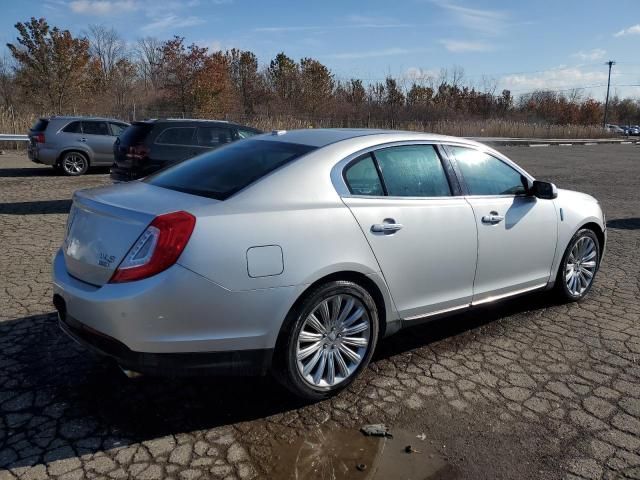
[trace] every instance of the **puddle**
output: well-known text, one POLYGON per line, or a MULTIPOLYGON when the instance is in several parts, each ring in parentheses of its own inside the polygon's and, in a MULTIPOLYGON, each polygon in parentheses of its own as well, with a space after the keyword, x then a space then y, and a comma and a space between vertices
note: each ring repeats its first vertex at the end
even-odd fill
POLYGON ((268 478, 280 480, 302 479, 307 480, 321 479, 334 480, 350 479, 375 480, 389 479, 406 480, 452 480, 458 478, 456 472, 428 442, 417 438, 418 433, 400 430, 392 430, 393 438, 368 437, 356 430, 322 428, 310 431, 305 437, 294 440, 293 443, 274 444, 271 470, 268 478), (409 445, 418 452, 408 453, 404 450, 409 445))

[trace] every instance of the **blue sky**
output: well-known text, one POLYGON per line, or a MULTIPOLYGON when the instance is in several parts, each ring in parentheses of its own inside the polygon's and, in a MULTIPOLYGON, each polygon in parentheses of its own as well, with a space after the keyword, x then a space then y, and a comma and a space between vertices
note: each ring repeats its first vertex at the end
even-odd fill
POLYGON ((235 47, 254 51, 263 65, 281 50, 296 59, 307 56, 319 59, 333 70, 338 78, 360 77, 368 82, 381 80, 389 73, 407 80, 436 76, 441 68, 463 67, 467 82, 481 87, 488 79, 518 94, 538 88, 563 89, 586 87, 582 92, 599 99, 604 97, 605 88, 593 86, 606 84, 606 60, 617 60, 612 78, 613 90, 619 94, 640 97, 640 87, 626 85, 640 85, 640 10, 637 0, 620 0, 613 2, 586 0, 477 1, 465 0, 394 0, 297 2, 278 0, 21 0, 2 3, 3 16, 0 20, 0 41, 4 44, 15 39, 14 23, 43 15, 52 24, 81 34, 91 23, 115 27, 127 41, 134 42, 139 37, 152 36, 165 39, 177 34, 193 42, 215 49, 235 47))

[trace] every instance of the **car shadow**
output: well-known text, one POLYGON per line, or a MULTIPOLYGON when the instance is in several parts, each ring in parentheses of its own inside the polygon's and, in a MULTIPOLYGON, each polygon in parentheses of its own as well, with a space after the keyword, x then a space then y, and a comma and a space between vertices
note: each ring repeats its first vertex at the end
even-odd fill
POLYGON ((614 229, 631 230, 635 230, 640 229, 640 218, 636 217, 634 218, 614 219, 607 221, 607 227, 614 229))
POLYGON ((4 203, 0 204, 0 214, 17 215, 48 214, 64 214, 68 213, 71 207, 72 201, 71 199, 67 199, 63 200, 56 200, 34 201, 22 202, 4 203))
POLYGON ((35 168, 31 167, 29 168, 0 168, 0 177, 34 177, 41 176, 46 177, 57 176, 60 174, 51 167, 37 167, 35 168))
MULTIPOLYGON (((0 429, 0 470, 32 466, 72 457, 80 453, 94 453, 182 432, 199 431, 258 419, 306 407, 308 403, 293 397, 270 377, 241 378, 207 377, 176 379, 145 377, 129 379, 109 360, 95 355, 66 337, 58 328, 56 315, 52 313, 0 322, 0 417, 4 423, 0 429), (18 448, 22 451, 32 448, 38 455, 18 456, 18 448)), ((463 314, 437 320, 405 330, 381 342, 374 357, 371 372, 364 373, 365 380, 375 377, 376 361, 404 353, 448 337, 455 336, 515 313, 544 308, 552 305, 547 296, 532 295, 491 307, 483 307, 463 314)))
POLYGON ((409 325, 398 333, 387 338, 378 345, 373 361, 404 353, 437 342, 446 338, 453 337, 486 325, 490 325, 503 318, 526 312, 534 312, 555 306, 560 304, 556 298, 548 292, 538 292, 515 298, 471 308, 462 313, 448 316, 441 316, 414 326, 409 325))
MULTIPOLYGON (((37 167, 15 168, 0 168, 0 177, 11 178, 38 177, 64 177, 63 173, 49 166, 45 167, 37 167)), ((92 167, 83 175, 100 175, 109 173, 109 167, 92 167)))

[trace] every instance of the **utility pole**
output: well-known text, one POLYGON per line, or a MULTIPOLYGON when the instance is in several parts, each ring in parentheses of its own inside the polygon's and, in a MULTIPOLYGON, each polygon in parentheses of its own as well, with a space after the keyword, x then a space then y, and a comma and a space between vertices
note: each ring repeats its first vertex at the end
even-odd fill
POLYGON ((604 114, 603 127, 606 127, 607 122, 609 97, 610 87, 611 72, 612 66, 617 62, 609 60, 611 61, 609 61, 604 64, 608 65, 609 69, 608 78, 607 89, 605 105, 604 114))

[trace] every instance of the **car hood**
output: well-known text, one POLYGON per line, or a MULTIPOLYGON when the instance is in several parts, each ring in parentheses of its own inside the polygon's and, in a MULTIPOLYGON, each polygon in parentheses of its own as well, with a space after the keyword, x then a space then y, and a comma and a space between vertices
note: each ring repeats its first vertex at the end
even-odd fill
POLYGON ((590 195, 580 192, 564 189, 558 189, 558 198, 562 200, 569 200, 573 202, 578 202, 593 203, 597 204, 599 203, 597 199, 590 195))

